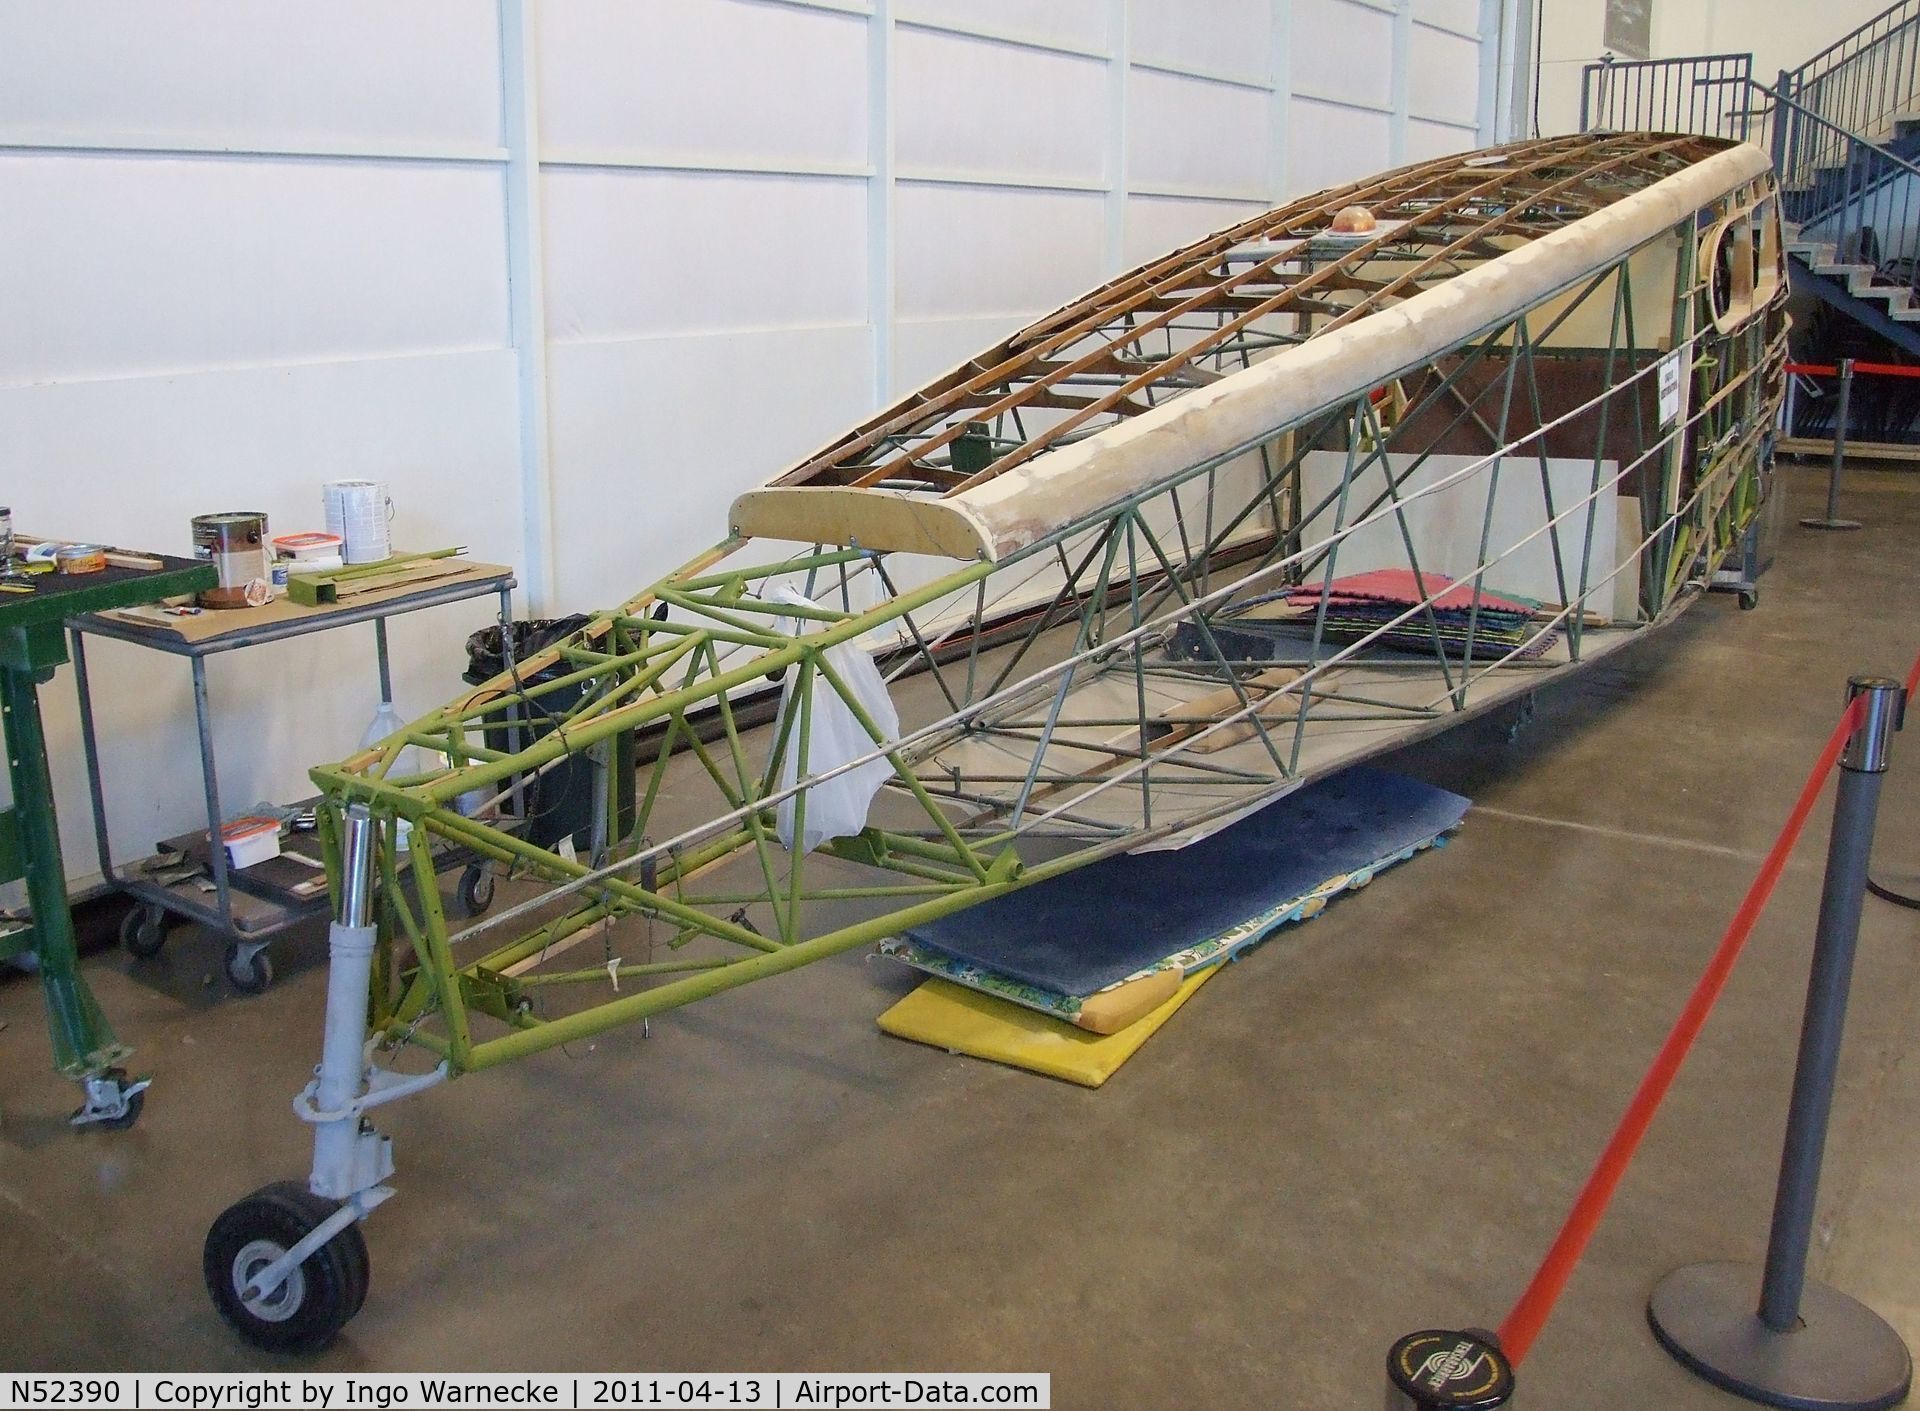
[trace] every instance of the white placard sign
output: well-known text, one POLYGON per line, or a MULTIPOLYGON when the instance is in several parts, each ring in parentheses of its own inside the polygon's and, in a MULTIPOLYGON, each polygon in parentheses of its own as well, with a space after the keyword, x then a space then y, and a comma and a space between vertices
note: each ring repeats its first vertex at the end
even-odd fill
POLYGON ((1681 409, 1683 351, 1677 350, 1659 361, 1657 374, 1659 423, 1664 426, 1673 422, 1679 417, 1681 409))

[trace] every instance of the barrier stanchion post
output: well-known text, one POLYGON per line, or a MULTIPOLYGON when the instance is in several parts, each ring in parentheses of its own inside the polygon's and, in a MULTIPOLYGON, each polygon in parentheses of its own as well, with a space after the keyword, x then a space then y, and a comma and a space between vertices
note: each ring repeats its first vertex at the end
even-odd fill
POLYGON ((1409 1334, 1396 1341, 1388 1353, 1386 1411, 1492 1411, 1509 1405, 1515 1386, 1514 1373, 1494 1334, 1478 1329, 1459 1331, 1434 1329, 1409 1334))
POLYGON ((1798 522, 1804 527, 1828 530, 1852 530, 1862 528, 1861 522, 1840 518, 1838 514, 1840 481, 1843 467, 1855 361, 1848 357, 1838 362, 1839 381, 1825 517, 1805 517, 1798 522))
POLYGON ((1849 696, 1866 698, 1842 756, 1809 987, 1768 1252, 1755 1305, 1756 1272, 1749 1263, 1718 1261, 1685 1266, 1668 1275, 1656 1288, 1648 1305, 1648 1318, 1660 1343, 1686 1367, 1718 1386, 1764 1405, 1832 1411, 1863 1411, 1894 1406, 1905 1399, 1911 1382, 1911 1356, 1897 1332, 1867 1306, 1824 1284, 1807 1281, 1805 1271, 1875 824, 1890 739, 1905 705, 1905 688, 1890 678, 1855 677, 1849 696))

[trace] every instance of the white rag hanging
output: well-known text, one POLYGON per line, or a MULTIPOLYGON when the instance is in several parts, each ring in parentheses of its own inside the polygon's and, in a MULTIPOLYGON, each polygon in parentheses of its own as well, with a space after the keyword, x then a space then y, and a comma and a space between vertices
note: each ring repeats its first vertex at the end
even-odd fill
MULTIPOLYGON (((794 849, 795 802, 802 797, 806 803, 800 850, 808 854, 830 839, 857 833, 865 826, 870 801, 892 775, 892 764, 882 756, 781 800, 776 809, 777 836, 787 848, 794 849)), ((810 725, 806 748, 808 775, 817 775, 871 752, 879 747, 823 672, 813 673, 810 696, 810 725)), ((853 643, 828 648, 824 657, 889 743, 899 738, 898 716, 873 657, 853 643)), ((797 719, 782 759, 777 788, 784 790, 796 783, 800 745, 797 719)), ((794 668, 786 675, 775 739, 784 731, 798 706, 794 689, 801 672, 794 668)), ((810 608, 817 606, 792 587, 780 585, 769 594, 775 601, 810 608)), ((784 619, 804 631, 809 619, 784 619)))

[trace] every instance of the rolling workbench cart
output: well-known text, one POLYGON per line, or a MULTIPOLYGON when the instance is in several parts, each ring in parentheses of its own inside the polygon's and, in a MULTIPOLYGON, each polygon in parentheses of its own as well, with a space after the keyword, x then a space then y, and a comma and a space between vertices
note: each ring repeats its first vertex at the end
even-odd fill
MULTIPOLYGON (((135 957, 152 957, 164 946, 169 917, 185 917, 226 937, 224 964, 229 981, 242 993, 258 993, 270 986, 273 972, 267 948, 274 937, 299 923, 329 913, 329 898, 316 834, 296 832, 282 842, 282 857, 244 869, 230 869, 224 848, 210 845, 222 822, 205 664, 208 656, 369 621, 374 627, 381 701, 392 701, 386 622, 389 617, 491 595, 498 596, 500 621, 510 623, 515 580, 509 567, 476 563, 460 566, 453 575, 412 589, 390 589, 342 602, 304 608, 281 600, 268 608, 204 614, 177 628, 123 614, 96 613, 69 621, 100 871, 104 879, 139 903, 122 928, 122 942, 135 957), (112 858, 83 639, 87 635, 106 637, 186 658, 190 661, 208 829, 161 842, 160 853, 116 870, 112 858)), ((465 910, 476 914, 491 901, 492 876, 479 861, 449 852, 440 865, 464 868, 458 896, 465 910)))
POLYGON ((131 1051, 119 1042, 80 973, 36 689, 67 660, 61 622, 72 614, 123 608, 214 586, 217 577, 211 565, 152 555, 159 568, 110 567, 82 575, 37 574, 28 590, 0 592, 0 714, 4 720, 13 806, 0 812, 0 881, 25 880, 33 919, 0 936, 0 958, 29 954, 36 957, 57 1070, 82 1084, 87 1098, 72 1119, 75 1125, 129 1126, 138 1118, 147 1082, 131 1080, 121 1066, 131 1051))

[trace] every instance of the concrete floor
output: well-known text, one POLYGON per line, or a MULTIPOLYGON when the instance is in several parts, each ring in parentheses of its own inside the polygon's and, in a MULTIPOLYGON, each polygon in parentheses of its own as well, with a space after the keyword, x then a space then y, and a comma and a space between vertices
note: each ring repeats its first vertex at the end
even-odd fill
MULTIPOLYGON (((1215 981, 1097 1094, 882 1037, 872 1017, 912 983, 897 967, 850 955, 571 1050, 465 1080, 387 1113, 402 1193, 372 1221, 373 1294, 320 1369, 1006 1369, 1051 1371, 1057 1408, 1378 1406, 1384 1350, 1395 1335, 1423 1325, 1496 1322, 1525 1281, 1737 900, 1837 711, 1850 671, 1903 671, 1920 645, 1920 476, 1859 472, 1846 503, 1870 528, 1848 536, 1789 529, 1757 613, 1715 596, 1666 633, 1540 698, 1538 721, 1512 745, 1498 720, 1470 725, 1399 757, 1400 767, 1471 794, 1477 805, 1456 841, 1282 936, 1215 981)), ((157 1082, 137 1129, 77 1136, 63 1125, 75 1092, 50 1074, 36 987, 0 984, 0 1367, 221 1369, 268 1365, 225 1333, 199 1284, 201 1236, 224 1204, 265 1182, 305 1172, 307 1137, 287 1106, 315 1059, 324 974, 317 940, 282 950, 280 982, 258 1000, 228 995, 211 939, 188 931, 155 963, 97 955, 88 977, 157 1082)), ((1647 1289, 1677 1263, 1762 1252, 1824 847, 1824 810, 1522 1379, 1524 1405, 1701 1408, 1741 1405, 1689 1377, 1656 1347, 1641 1315, 1647 1289)), ((1869 900, 1813 1270, 1873 1304, 1920 1344, 1920 915, 1869 900)), ((1885 876, 1920 878, 1920 737, 1899 741, 1879 838, 1885 876)), ((1816 472, 1790 475, 1795 514, 1814 503, 1816 472)))

